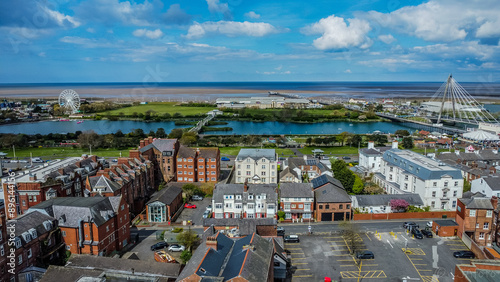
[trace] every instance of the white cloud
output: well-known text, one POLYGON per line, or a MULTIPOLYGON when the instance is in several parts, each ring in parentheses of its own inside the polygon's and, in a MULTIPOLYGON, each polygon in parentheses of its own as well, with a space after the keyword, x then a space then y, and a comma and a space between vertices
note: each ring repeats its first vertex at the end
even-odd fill
POLYGON ((109 43, 110 42, 94 39, 85 38, 74 36, 66 36, 62 38, 61 37, 60 41, 66 43, 78 45, 80 45, 85 48, 105 48, 116 47, 116 45, 109 43))
POLYGON ((45 52, 41 52, 37 55, 40 57, 46 57, 46 53, 45 52))
POLYGON ((86 31, 90 33, 95 33, 95 29, 93 28, 87 28, 86 31))
POLYGON ((313 41, 313 45, 318 49, 322 50, 343 49, 353 47, 367 48, 371 45, 371 41, 368 37, 367 34, 371 29, 368 21, 354 18, 355 19, 348 19, 349 26, 347 25, 343 18, 332 15, 317 22, 302 29, 302 32, 306 34, 322 34, 321 36, 313 41))
POLYGON ((253 11, 251 11, 249 12, 244 14, 245 17, 252 19, 259 19, 261 16, 253 11))
POLYGON ((77 27, 81 25, 81 23, 73 17, 66 15, 63 14, 57 11, 52 10, 45 6, 41 6, 41 9, 51 18, 57 22, 59 26, 66 26, 77 27))
POLYGON ((383 42, 387 44, 391 44, 393 42, 397 40, 390 34, 386 34, 388 35, 382 35, 378 36, 378 39, 383 42))
POLYGON ((157 39, 163 36, 164 35, 162 31, 160 29, 152 30, 142 29, 138 29, 134 31, 133 30, 133 35, 137 37, 146 37, 152 39, 157 39))
POLYGON ((349 69, 347 69, 343 72, 346 73, 351 73, 353 72, 349 69))
POLYGON ((433 55, 439 58, 455 58, 459 59, 462 58, 469 57, 484 61, 492 59, 500 55, 500 46, 496 46, 480 44, 479 41, 464 41, 459 44, 455 45, 445 44, 438 44, 423 46, 416 46, 411 49, 413 52, 426 55, 433 55))
POLYGON ((211 13, 222 14, 226 20, 230 20, 232 19, 232 15, 230 10, 229 9, 228 3, 220 3, 220 0, 206 0, 207 4, 208 4, 208 8, 211 13))
POLYGON ((189 39, 195 39, 200 38, 206 35, 213 34, 220 34, 225 35, 231 37, 245 35, 243 36, 247 36, 260 37, 280 32, 281 31, 270 24, 261 22, 254 23, 252 22, 219 21, 217 22, 205 22, 200 24, 196 22, 189 27, 188 33, 185 37, 189 39))
POLYGON ((386 14, 374 11, 368 12, 368 14, 361 16, 379 24, 383 27, 387 27, 402 33, 408 34, 428 41, 447 42, 466 39, 469 35, 474 37, 474 33, 478 38, 485 37, 500 36, 499 26, 498 17, 500 13, 500 7, 497 0, 484 0, 480 1, 464 0, 432 0, 416 6, 407 6, 386 14))

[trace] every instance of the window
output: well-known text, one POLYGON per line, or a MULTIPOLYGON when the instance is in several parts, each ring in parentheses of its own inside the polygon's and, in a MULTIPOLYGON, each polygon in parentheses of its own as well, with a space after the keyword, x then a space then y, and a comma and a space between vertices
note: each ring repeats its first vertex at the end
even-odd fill
POLYGON ((27 252, 27 258, 31 258, 32 256, 32 252, 30 247, 27 252))
POLYGON ((489 223, 487 222, 485 222, 483 226, 483 229, 489 229, 489 223))
POLYGON ((484 232, 480 232, 479 237, 479 239, 484 240, 484 232))
POLYGON ((325 209, 329 209, 329 204, 326 204, 325 207, 325 209))
POLYGON ((408 174, 407 176, 406 174, 404 179, 407 181, 409 177, 408 174))
POLYGON ((265 170, 264 172, 263 170, 261 173, 262 176, 265 176, 266 174, 265 170))
POLYGON ((299 204, 298 207, 299 209, 303 209, 303 204, 299 204))
POLYGON ((266 169, 266 165, 262 165, 262 169, 266 169))
POLYGON ((444 187, 448 187, 448 181, 445 181, 444 183, 444 187))
POLYGON ((452 208, 455 208, 456 206, 456 201, 453 201, 452 204, 452 208))
MULTIPOLYGON (((204 172, 201 172, 200 170, 199 175, 204 175, 204 172)), ((239 170, 238 175, 240 175, 240 171, 239 170)))
POLYGON ((479 227, 479 223, 476 223, 476 229, 480 228, 479 227))
POLYGON ((216 181, 216 178, 214 177, 210 178, 213 180, 211 181, 216 181))
POLYGON ((178 168, 182 168, 182 165, 180 164, 179 163, 178 168))
POLYGON ((453 197, 456 197, 457 195, 457 191, 453 191, 453 197))
POLYGON ((275 169, 275 165, 272 165, 271 168, 274 169, 275 169))
POLYGON ((21 265, 23 261, 22 256, 22 254, 20 254, 18 258, 18 264, 21 265))
POLYGON ((22 201, 23 206, 26 206, 26 202, 27 201, 23 200, 22 201))
POLYGON ((251 172, 250 171, 246 171, 246 175, 249 176, 251 175, 251 172))
POLYGON ((476 210, 470 210, 469 213, 470 218, 471 217, 475 217, 476 215, 476 210))
POLYGON ((202 165, 200 165, 199 168, 202 169, 205 167, 202 165))
POLYGON ((65 237, 66 237, 66 231, 62 231, 62 236, 65 237))
POLYGON ((443 198, 446 198, 447 196, 447 192, 443 192, 443 198))
POLYGON ((109 232, 109 226, 110 225, 106 226, 106 232, 109 232))
POLYGON ((2 258, 5 254, 4 245, 0 245, 0 256, 2 256, 2 258))
POLYGON ((205 159, 201 158, 200 157, 199 162, 204 162, 204 160, 205 159))
POLYGON ((200 178, 200 181, 204 181, 204 178, 200 178))
POLYGON ((179 171, 178 174, 181 175, 183 174, 183 171, 179 171))
POLYGON ((262 183, 265 183, 266 182, 266 178, 265 177, 261 179, 262 183))
POLYGON ((432 197, 436 197, 436 191, 433 191, 432 193, 432 197))
POLYGON ((285 203, 284 205, 284 209, 287 210, 291 209, 290 208, 290 204, 289 203, 285 203))
POLYGON ((458 185, 458 181, 455 181, 454 184, 455 187, 459 186, 458 185))
POLYGON ((349 209, 350 207, 350 205, 348 204, 346 204, 346 209, 349 209))
POLYGON ((291 204, 291 208, 296 208, 296 204, 291 204))
POLYGON ((435 205, 435 201, 432 201, 431 204, 431 205, 434 209, 435 205))
POLYGON ((241 165, 239 163, 237 168, 240 169, 241 167, 241 165))
POLYGON ((490 210, 489 209, 486 213, 486 217, 492 217, 492 211, 490 210))
POLYGON ((192 159, 188 159, 188 162, 192 162, 193 160, 192 159))

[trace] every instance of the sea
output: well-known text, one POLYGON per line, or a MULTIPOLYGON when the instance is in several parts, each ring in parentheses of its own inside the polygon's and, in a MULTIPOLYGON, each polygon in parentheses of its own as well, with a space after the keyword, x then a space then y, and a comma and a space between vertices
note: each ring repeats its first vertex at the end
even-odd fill
MULTIPOLYGON (((284 93, 289 92, 303 97, 310 98, 314 97, 335 99, 356 98, 372 99, 389 98, 396 99, 431 98, 443 83, 439 82, 297 82, 177 82, 155 83, 46 83, 20 84, 0 84, 0 97, 36 98, 57 97, 63 89, 73 89, 83 98, 124 99, 133 99, 155 101, 175 100, 192 101, 206 100, 210 101, 220 97, 236 97, 267 96, 269 91, 284 93)), ((462 82, 462 87, 476 99, 500 100, 500 83, 494 82, 462 82)))

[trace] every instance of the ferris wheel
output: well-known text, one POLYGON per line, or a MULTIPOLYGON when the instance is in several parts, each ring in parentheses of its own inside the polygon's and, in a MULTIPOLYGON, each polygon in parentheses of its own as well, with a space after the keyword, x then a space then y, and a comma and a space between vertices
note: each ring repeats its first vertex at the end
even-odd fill
POLYGON ((59 104, 61 108, 65 108, 65 111, 68 112, 72 113, 76 113, 79 111, 80 103, 80 98, 77 92, 71 89, 65 89, 67 90, 63 90, 59 96, 59 104))

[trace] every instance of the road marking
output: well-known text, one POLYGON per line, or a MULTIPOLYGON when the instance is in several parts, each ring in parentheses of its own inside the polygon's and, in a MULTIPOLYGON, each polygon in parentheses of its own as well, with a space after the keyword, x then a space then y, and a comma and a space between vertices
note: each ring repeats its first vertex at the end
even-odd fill
POLYGON ((378 264, 363 264, 362 266, 364 267, 365 266, 378 266, 378 264))
POLYGON ((452 277, 453 280, 455 277, 453 273, 451 271, 450 273, 452 277))
POLYGON ((394 248, 392 244, 391 244, 389 240, 387 240, 387 243, 389 243, 392 249, 393 248, 394 248))
POLYGON ((434 268, 438 268, 438 261, 439 257, 437 251, 437 247, 438 246, 434 245, 432 247, 432 251, 433 265, 432 263, 433 267, 434 268))
POLYGON ((341 277, 344 279, 353 278, 357 279, 358 278, 387 278, 386 274, 381 270, 376 270, 374 271, 360 271, 362 272, 356 271, 341 271, 341 277))
MULTIPOLYGON (((414 264, 408 253, 405 253, 405 254, 410 262, 421 278, 424 282, 439 282, 439 280, 434 276, 422 276, 422 275, 416 265, 427 265, 425 264, 414 264)), ((417 251, 420 250, 423 254, 423 250, 419 248, 414 248, 416 252, 417 251)))
POLYGON ((435 276, 421 276, 422 280, 425 282, 439 282, 438 278, 435 276))
POLYGON ((296 278, 307 277, 312 277, 312 275, 296 275, 298 276, 294 275, 292 276, 296 278))
POLYGON ((371 241, 373 240, 368 236, 368 233, 365 233, 366 237, 371 241))
POLYGON ((350 259, 346 260, 336 260, 339 261, 353 261, 350 259))
POLYGON ((287 248, 287 250, 302 250, 302 248, 287 248))
POLYGON ((348 264, 350 265, 340 265, 340 267, 356 267, 356 265, 348 264))
POLYGON ((298 263, 294 263, 294 265, 309 264, 307 263, 300 263, 296 262, 298 263))
POLYGON ((303 251, 302 253, 289 253, 292 255, 304 255, 303 251))
POLYGON ((411 255, 425 255, 425 252, 420 248, 402 248, 403 252, 406 251, 407 251, 407 256, 408 254, 411 255))

